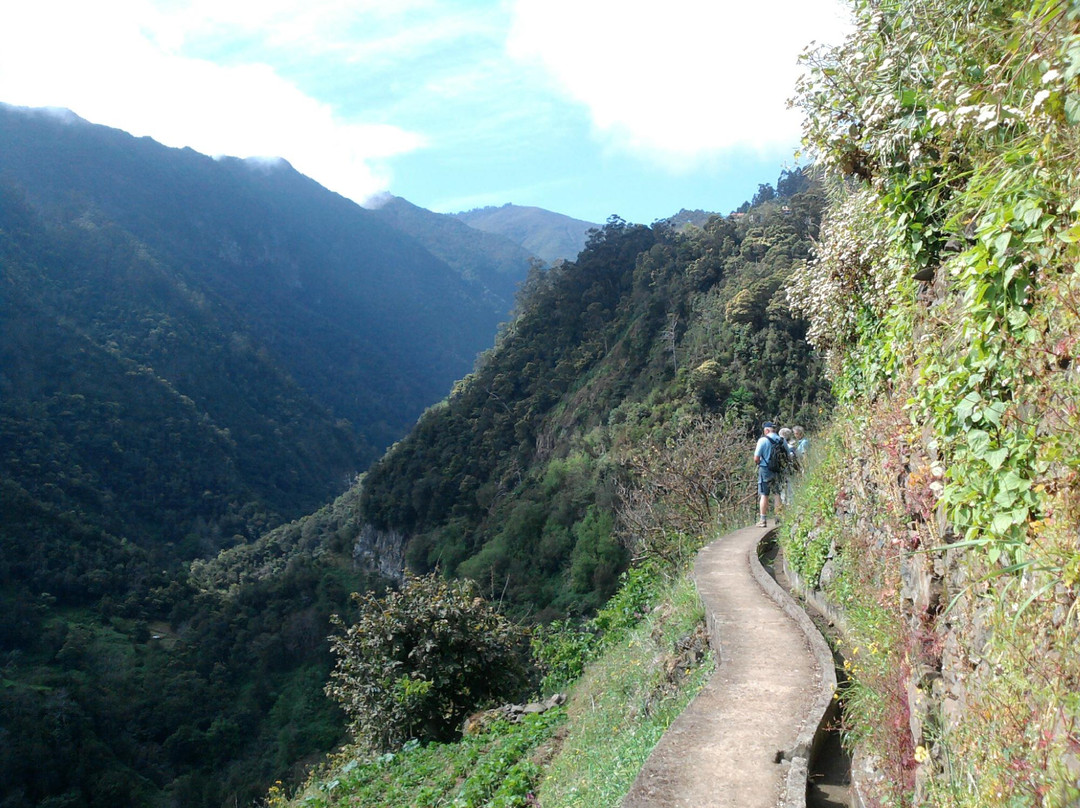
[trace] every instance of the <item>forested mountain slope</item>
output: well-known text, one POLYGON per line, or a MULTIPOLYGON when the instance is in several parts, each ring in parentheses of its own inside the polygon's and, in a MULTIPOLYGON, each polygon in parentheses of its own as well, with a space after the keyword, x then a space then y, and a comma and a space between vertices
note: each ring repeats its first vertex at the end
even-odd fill
POLYGON ((431 252, 484 290, 489 300, 507 315, 511 311, 517 289, 528 273, 533 254, 514 241, 497 233, 474 228, 452 215, 436 213, 417 206, 400 197, 389 196, 379 202, 371 211, 392 226, 415 239, 431 252))
POLYGON ((689 418, 718 413, 743 425, 749 453, 756 423, 764 414, 813 425, 830 400, 819 359, 806 347, 803 322, 791 318, 781 289, 804 265, 816 227, 821 196, 814 190, 758 206, 738 219, 716 217, 680 235, 662 222, 650 228, 613 219, 594 233, 577 260, 532 274, 523 291, 517 313, 496 344, 444 402, 426 412, 412 432, 373 466, 363 482, 362 515, 375 528, 405 536, 407 560, 414 569, 471 577, 523 610, 546 614, 593 609, 609 596, 629 558, 615 526, 616 492, 632 452, 689 418))
POLYGON ((327 616, 349 611, 348 594, 384 585, 371 570, 432 569, 471 578, 529 619, 593 610, 612 592, 629 554, 617 517, 620 487, 632 479, 637 455, 686 422, 711 414, 743 425, 748 450, 762 414, 811 425, 830 401, 802 322, 791 317, 781 289, 804 268, 822 199, 816 189, 759 204, 735 220, 716 217, 683 233, 614 220, 595 232, 579 260, 530 274, 514 316, 475 367, 470 358, 499 317, 487 292, 400 231, 283 166, 206 158, 72 119, 0 107, 0 257, 3 269, 0 420, 4 506, 0 522, 0 785, 3 808, 45 805, 216 805, 250 801, 312 754, 324 752, 342 738, 344 720, 322 693, 330 666, 327 616), (462 379, 358 485, 310 516, 268 532, 266 528, 325 502, 424 405, 443 396, 454 378, 462 379))
MULTIPOLYGON (((790 315, 784 290, 804 271, 823 200, 817 187, 784 174, 783 186, 796 191, 781 198, 767 185, 740 216, 707 218, 701 226, 633 225, 614 217, 594 233, 576 260, 533 271, 519 297, 515 316, 471 373, 379 461, 351 493, 357 553, 433 576, 409 579, 394 598, 365 601, 364 614, 342 634, 330 690, 349 715, 356 741, 327 762, 300 791, 276 784, 268 794, 270 804, 385 805, 522 803, 541 783, 608 805, 626 790, 625 775, 647 755, 656 731, 672 717, 659 705, 682 690, 651 667, 685 671, 702 661, 674 662, 667 639, 640 651, 654 661, 616 662, 625 676, 592 682, 600 690, 610 681, 612 692, 575 691, 585 713, 609 715, 629 743, 597 743, 595 732, 608 721, 566 721, 564 750, 548 735, 562 719, 559 710, 509 728, 487 713, 473 716, 460 743, 445 719, 485 707, 467 692, 447 693, 463 682, 465 664, 498 646, 497 635, 468 629, 493 602, 530 625, 566 615, 577 618, 533 627, 530 669, 544 696, 568 685, 608 642, 633 649, 640 644, 621 633, 647 615, 681 614, 679 649, 693 647, 695 612, 651 599, 721 519, 751 518, 757 499, 751 453, 764 415, 811 427, 824 421, 832 404, 820 359, 805 342, 805 324, 790 315), (474 579, 488 602, 469 593, 460 603, 433 583, 443 577, 474 579), (544 780, 552 755, 563 762, 563 775, 544 780), (458 634, 470 649, 459 657, 458 634), (639 563, 624 576, 633 554, 639 563), (436 681, 431 670, 451 672, 436 681), (447 618, 429 619, 431 608, 447 618)), ((198 573, 200 580, 232 580, 236 565, 212 563, 198 573)))
POLYGON ((487 345, 506 311, 483 301, 483 290, 468 282, 408 236, 382 222, 378 217, 295 172, 288 164, 209 158, 187 149, 177 151, 66 115, 0 106, 0 175, 45 216, 61 223, 77 222, 82 215, 95 227, 114 226, 137 241, 171 279, 234 318, 242 336, 266 351, 305 391, 339 418, 348 419, 368 443, 381 449, 404 431, 423 407, 443 394, 487 345))
MULTIPOLYGON (((322 694, 331 666, 327 640, 330 613, 349 614, 349 593, 381 589, 386 582, 352 561, 358 529, 353 492, 313 514, 225 552, 213 560, 164 576, 141 553, 91 530, 67 534, 69 557, 49 559, 54 575, 80 579, 80 590, 29 597, 11 584, 22 571, 7 565, 2 569, 0 645, 0 803, 7 808, 38 806, 182 806, 197 808, 252 803, 276 779, 300 776, 310 755, 322 753, 344 740, 343 716, 322 694)), ((43 529, 35 535, 47 542, 52 538, 43 529)), ((41 526, 28 519, 24 526, 34 531, 41 526)))
POLYGON ((507 306, 377 217, 282 165, 213 159, 89 124, 71 115, 0 106, 0 235, 4 257, 3 332, 3 476, 33 500, 139 544, 174 542, 188 559, 313 509, 340 491, 428 405, 441 397, 491 341, 507 306))
MULTIPOLYGON (((0 244, 4 281, 0 310, 2 479, 41 509, 100 529, 167 557, 165 542, 177 543, 175 555, 190 557, 217 550, 236 535, 253 535, 268 523, 312 509, 356 472, 373 449, 296 383, 244 326, 242 315, 176 277, 129 234, 87 212, 73 223, 48 222, 17 190, 0 187, 0 244)), ((9 562, 27 552, 49 553, 17 531, 6 535, 20 550, 4 554, 9 562)), ((42 591, 63 594, 55 582, 38 581, 42 591)), ((21 508, 5 507, 5 521, 17 520, 21 508)), ((40 563, 31 574, 47 574, 40 563)))
MULTIPOLYGON (((804 325, 786 312, 781 289, 804 266, 822 198, 813 190, 757 206, 738 219, 716 218, 683 234, 613 220, 595 234, 579 260, 548 270, 535 269, 519 298, 517 314, 482 360, 358 485, 320 512, 182 570, 157 565, 162 552, 200 553, 217 535, 197 533, 180 548, 142 546, 110 532, 110 523, 77 518, 79 510, 33 499, 26 488, 9 486, 25 503, 5 528, 3 587, 4 686, 0 700, 7 735, 0 761, 6 808, 62 799, 71 805, 120 804, 211 806, 254 798, 308 754, 328 751, 342 736, 344 721, 322 692, 330 667, 327 614, 349 612, 348 593, 381 585, 368 568, 399 569, 404 556, 413 568, 473 577, 519 614, 534 618, 593 610, 612 592, 629 556, 616 519, 619 486, 631 476, 635 451, 663 443, 668 431, 705 414, 722 414, 743 426, 749 453, 755 423, 764 413, 811 425, 829 401, 818 360, 803 341, 804 325)), ((18 236, 5 235, 21 277, 80 261, 55 262, 44 244, 70 244, 74 255, 85 248, 85 233, 114 232, 113 243, 131 246, 124 277, 138 287, 147 277, 148 249, 114 225, 47 222, 15 192, 7 196, 18 236)), ((73 332, 99 361, 91 375, 124 407, 150 394, 120 386, 140 384, 179 404, 168 434, 206 428, 210 446, 231 446, 204 418, 180 419, 190 408, 154 364, 127 362, 120 346, 144 344, 133 337, 109 346, 89 317, 73 332), (110 361, 130 370, 120 376, 108 369, 110 361)), ((128 296, 88 259, 81 294, 128 296)), ((37 295, 54 312, 73 295, 66 275, 37 295)), ((214 298, 191 298, 160 279, 157 292, 204 314, 214 298)), ((74 430, 69 457, 78 459, 85 431, 74 430)), ((183 452, 167 470, 185 481, 183 452)), ((82 392, 58 399, 56 406, 77 407, 82 392)), ((206 323, 184 327, 213 335, 206 323)), ((62 465, 51 473, 86 474, 62 465)))
MULTIPOLYGON (((314 517, 298 528, 298 546, 264 535, 269 528, 316 510, 339 494, 491 345, 507 305, 402 232, 281 164, 213 159, 86 123, 70 114, 0 107, 0 803, 6 808, 35 805, 213 805, 252 799, 305 754, 331 746, 341 735, 340 721, 320 690, 328 672, 327 615, 348 609, 348 592, 378 584, 352 557, 351 528, 314 517), (220 587, 221 574, 188 579, 187 564, 233 546, 245 561, 242 588, 220 587)), ((219 568, 238 567, 227 552, 219 568)))

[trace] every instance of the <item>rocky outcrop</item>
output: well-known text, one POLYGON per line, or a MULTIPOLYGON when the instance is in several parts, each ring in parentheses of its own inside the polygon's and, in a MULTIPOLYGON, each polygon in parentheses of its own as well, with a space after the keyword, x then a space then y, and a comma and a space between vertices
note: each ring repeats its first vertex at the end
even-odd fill
MULTIPOLYGON (((849 458, 837 479, 833 533, 818 580, 808 581, 784 559, 784 569, 795 591, 829 621, 843 638, 843 652, 855 669, 861 667, 875 638, 852 630, 847 612, 839 603, 837 585, 860 588, 855 598, 884 609, 892 621, 889 639, 877 638, 881 644, 892 643, 895 663, 887 678, 871 683, 894 700, 889 722, 892 736, 887 752, 866 747, 853 750, 852 793, 863 804, 882 804, 882 791, 904 788, 916 805, 927 804, 928 778, 943 762, 935 740, 964 721, 969 707, 969 689, 977 678, 994 675, 984 656, 991 634, 993 600, 986 597, 990 578, 984 557, 964 546, 932 553, 931 549, 960 543, 943 515, 939 500, 943 470, 924 443, 893 431, 889 440, 879 442, 851 440, 861 456, 849 458)), ((806 531, 807 544, 823 535, 820 525, 806 531)), ((891 432, 877 423, 877 435, 891 432)))
POLYGON ((352 557, 354 563, 366 569, 376 571, 385 577, 400 583, 404 580, 406 535, 400 531, 392 530, 381 531, 369 524, 364 523, 354 543, 352 557))
POLYGON ((510 723, 519 723, 527 716, 541 714, 560 706, 566 702, 566 694, 557 693, 542 701, 519 704, 508 704, 492 709, 476 713, 468 717, 464 723, 462 730, 464 735, 476 735, 481 734, 497 721, 506 721, 510 723))

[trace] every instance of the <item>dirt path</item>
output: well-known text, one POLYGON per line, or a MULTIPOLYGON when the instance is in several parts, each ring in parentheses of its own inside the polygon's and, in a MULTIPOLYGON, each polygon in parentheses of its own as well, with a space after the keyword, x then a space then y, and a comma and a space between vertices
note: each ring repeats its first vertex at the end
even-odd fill
POLYGON ((707 685, 662 737, 622 803, 622 808, 770 808, 805 805, 806 759, 817 725, 831 695, 829 682, 835 682, 827 648, 809 620, 757 563, 756 548, 768 529, 746 528, 727 535, 700 551, 693 572, 705 607, 713 648, 718 651, 718 667, 707 685))

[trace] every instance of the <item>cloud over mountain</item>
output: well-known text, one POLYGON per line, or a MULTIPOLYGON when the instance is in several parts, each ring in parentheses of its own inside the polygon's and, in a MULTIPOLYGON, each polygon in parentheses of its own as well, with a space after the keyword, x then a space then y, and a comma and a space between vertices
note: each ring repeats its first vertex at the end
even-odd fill
POLYGON ((572 0, 518 0, 507 50, 518 61, 539 63, 565 93, 588 108, 597 132, 614 146, 676 168, 685 168, 730 149, 791 149, 799 140, 799 114, 786 108, 798 71, 796 56, 812 38, 834 38, 842 28, 838 5, 832 0, 786 0, 770 3, 725 3, 673 0, 659 10, 655 6, 626 4, 612 1, 583 4, 572 0))

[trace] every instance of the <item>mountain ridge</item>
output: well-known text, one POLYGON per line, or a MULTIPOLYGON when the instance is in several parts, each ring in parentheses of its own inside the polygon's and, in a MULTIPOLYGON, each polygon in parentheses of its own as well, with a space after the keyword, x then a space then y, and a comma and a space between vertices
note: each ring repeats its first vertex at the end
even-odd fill
POLYGON ((524 206, 507 203, 501 206, 490 206, 452 214, 470 226, 480 230, 505 236, 548 263, 552 263, 558 260, 573 260, 584 247, 590 231, 599 227, 599 225, 533 206, 524 206))
POLYGON ((508 314, 513 307, 516 291, 527 274, 533 254, 514 241, 498 233, 475 228, 452 215, 434 213, 397 196, 387 195, 370 208, 378 217, 416 239, 435 255, 468 279, 481 285, 490 298, 508 314))
POLYGON ((508 309, 483 299, 483 290, 467 282, 413 239, 351 202, 299 174, 283 161, 270 166, 232 158, 213 160, 190 150, 169 150, 152 141, 70 118, 57 127, 55 114, 15 113, 0 107, 0 129, 5 147, 0 156, 0 175, 24 188, 33 205, 54 212, 90 208, 132 233, 152 250, 168 250, 172 265, 188 284, 213 291, 258 339, 280 354, 290 373, 309 392, 315 389, 335 415, 359 424, 365 417, 374 424, 368 440, 383 447, 399 435, 427 404, 438 399, 490 341, 508 309), (315 336, 335 358, 350 392, 336 391, 307 356, 302 336, 317 323, 315 336), (382 379, 423 403, 409 407, 385 406, 350 380, 361 380, 365 375, 382 379), (361 350, 350 334, 358 334, 385 354, 361 350), (394 348, 404 341, 413 346, 411 356, 394 348), (256 216, 267 216, 272 225, 259 225, 256 216), (13 122, 22 114, 22 123, 22 137, 13 122), (380 419, 397 426, 378 427, 380 419))
POLYGON ((329 671, 328 616, 349 611, 349 593, 384 585, 352 556, 350 528, 329 505, 375 457, 473 367, 477 353, 492 344, 508 307, 406 234, 278 161, 218 159, 88 123, 73 114, 0 107, 0 588, 0 735, 0 801, 6 805, 216 805, 253 799, 296 761, 341 740, 342 724, 320 690, 329 671), (189 562, 222 557, 271 567, 224 594, 202 580, 189 562))

